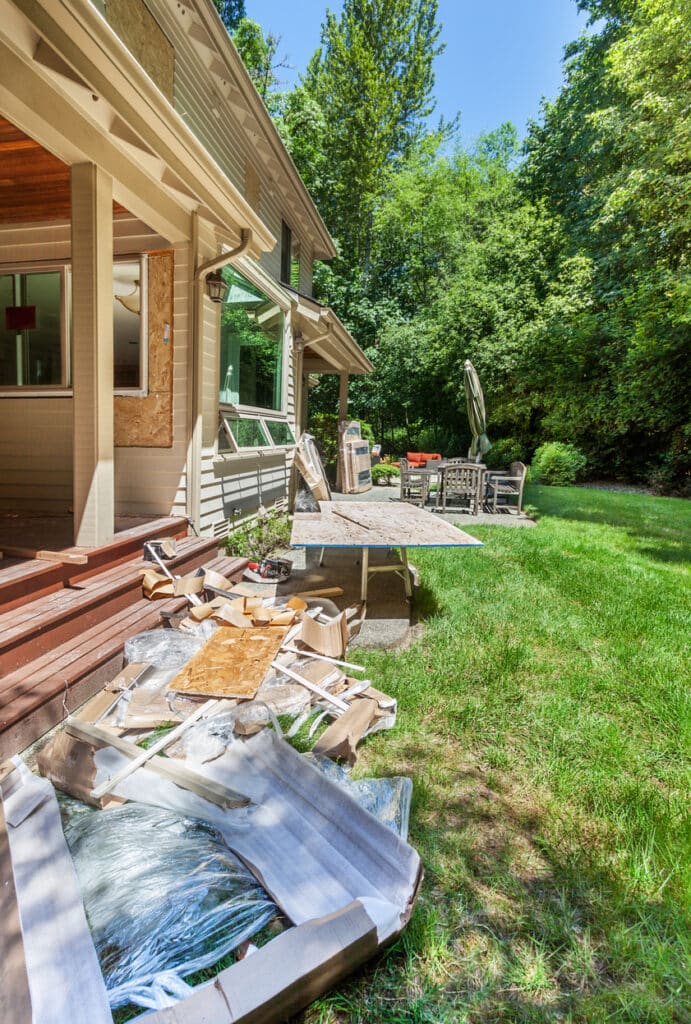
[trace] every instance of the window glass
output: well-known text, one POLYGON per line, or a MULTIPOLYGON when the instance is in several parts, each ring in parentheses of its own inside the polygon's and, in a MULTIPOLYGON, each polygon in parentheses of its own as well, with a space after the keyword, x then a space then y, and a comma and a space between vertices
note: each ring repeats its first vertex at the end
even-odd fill
POLYGON ((226 422, 234 437, 238 448, 247 448, 264 447, 270 442, 263 428, 260 420, 252 418, 240 418, 238 419, 226 419, 226 422))
POLYGON ((145 266, 138 261, 115 263, 113 269, 114 389, 140 389, 144 386, 142 382, 142 328, 146 320, 146 306, 144 297, 145 285, 145 266))
POLYGON ((221 311, 221 375, 219 396, 221 403, 242 405, 276 411, 280 410, 282 402, 283 312, 277 304, 230 266, 221 270, 228 286, 221 311))
POLYGON ((284 421, 272 420, 264 420, 264 422, 274 444, 278 446, 295 444, 295 439, 292 431, 288 423, 284 421))
POLYGON ((62 382, 62 341, 61 336, 62 306, 61 271, 31 272, 0 275, 0 384, 7 386, 59 386, 62 382))

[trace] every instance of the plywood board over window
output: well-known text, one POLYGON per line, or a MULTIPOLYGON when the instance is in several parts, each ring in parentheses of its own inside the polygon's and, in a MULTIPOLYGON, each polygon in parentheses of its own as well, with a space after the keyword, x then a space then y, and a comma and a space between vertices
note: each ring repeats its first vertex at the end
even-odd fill
POLYGON ((120 447, 171 448, 173 441, 173 339, 172 328, 173 306, 173 252, 157 252, 148 254, 148 381, 147 394, 140 396, 115 396, 115 445, 120 447))

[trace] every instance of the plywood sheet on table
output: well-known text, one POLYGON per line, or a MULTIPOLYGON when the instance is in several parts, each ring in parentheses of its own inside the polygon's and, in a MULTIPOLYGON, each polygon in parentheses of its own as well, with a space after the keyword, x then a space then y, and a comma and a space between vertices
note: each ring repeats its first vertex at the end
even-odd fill
POLYGON ((255 694, 278 652, 287 632, 287 627, 275 627, 263 628, 219 627, 201 649, 181 670, 168 685, 170 690, 195 694, 243 699, 251 699, 255 694))
POLYGON ((291 539, 291 546, 320 547, 395 547, 482 546, 480 541, 434 514, 412 505, 402 503, 392 506, 367 502, 342 502, 322 501, 319 513, 295 514, 291 539))

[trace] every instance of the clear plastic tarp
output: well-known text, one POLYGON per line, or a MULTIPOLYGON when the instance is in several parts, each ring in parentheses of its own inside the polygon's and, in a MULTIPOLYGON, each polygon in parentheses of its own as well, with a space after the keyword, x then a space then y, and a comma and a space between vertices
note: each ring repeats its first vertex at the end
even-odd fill
POLYGON ((130 803, 119 808, 97 811, 69 798, 61 798, 64 832, 75 864, 87 916, 113 1008, 130 1003, 156 1008, 179 999, 184 985, 181 980, 193 972, 213 965, 270 922, 280 912, 254 878, 228 849, 218 832, 206 823, 153 807, 130 803))

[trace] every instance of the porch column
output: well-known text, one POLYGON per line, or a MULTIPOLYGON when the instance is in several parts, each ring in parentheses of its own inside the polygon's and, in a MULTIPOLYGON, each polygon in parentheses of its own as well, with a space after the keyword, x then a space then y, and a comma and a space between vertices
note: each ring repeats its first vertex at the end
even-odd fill
MULTIPOLYGON (((347 370, 340 373, 339 396, 339 424, 347 418, 348 389, 349 377, 347 370)), ((337 461, 337 471, 336 490, 341 492, 342 488, 344 475, 343 470, 343 461, 341 451, 340 442, 337 461)))
POLYGON ((114 531, 113 397, 113 305, 112 278, 113 244, 112 208, 113 196, 112 179, 94 164, 86 163, 71 167, 72 327, 73 445, 73 500, 74 540, 77 545, 97 546, 112 538, 114 531))

